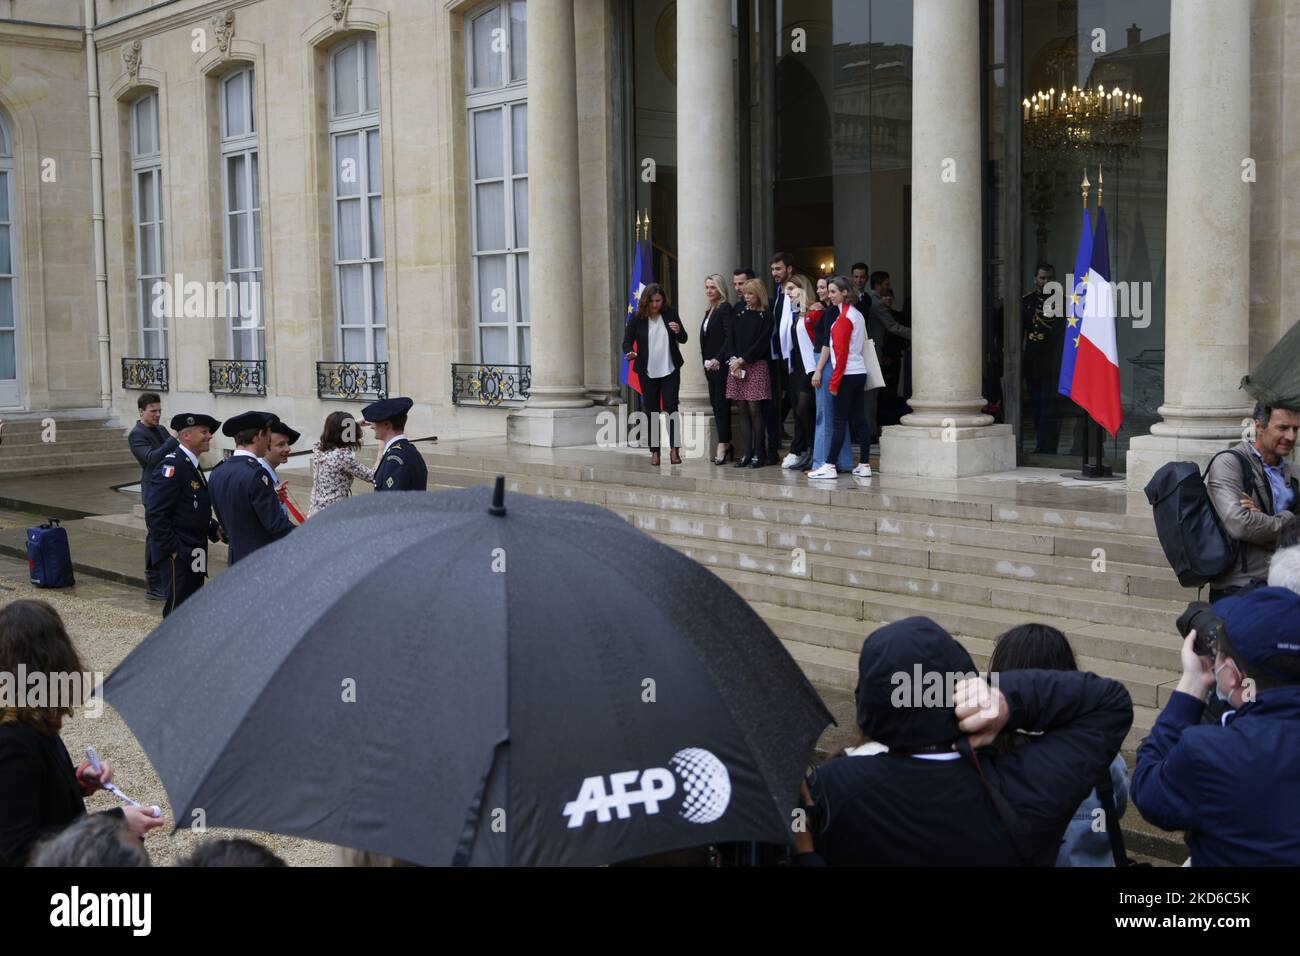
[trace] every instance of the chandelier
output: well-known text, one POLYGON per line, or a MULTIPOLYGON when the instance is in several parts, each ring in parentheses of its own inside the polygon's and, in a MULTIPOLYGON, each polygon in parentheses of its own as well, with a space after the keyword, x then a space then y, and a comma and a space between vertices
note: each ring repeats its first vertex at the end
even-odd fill
POLYGON ((1112 156, 1136 150, 1141 132, 1143 97, 1116 86, 1108 92, 1102 84, 1094 89, 1074 87, 1070 89, 1039 91, 1022 101, 1024 141, 1031 148, 1048 151, 1071 151, 1112 156))

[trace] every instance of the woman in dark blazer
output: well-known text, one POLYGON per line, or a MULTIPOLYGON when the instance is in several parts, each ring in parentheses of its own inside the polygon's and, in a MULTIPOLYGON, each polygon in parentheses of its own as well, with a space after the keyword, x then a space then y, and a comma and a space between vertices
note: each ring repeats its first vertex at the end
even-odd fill
MULTIPOLYGON (((23 866, 37 841, 56 832, 85 815, 84 798, 112 780, 112 767, 104 760, 97 775, 87 761, 75 768, 60 735, 62 721, 80 701, 44 700, 43 705, 0 706, 0 866, 23 866)), ((28 675, 45 674, 50 691, 64 682, 53 679, 56 674, 87 674, 57 612, 46 601, 18 600, 0 609, 0 672, 16 674, 22 666, 28 675)), ((137 837, 164 822, 142 807, 126 807, 108 812, 121 818, 127 830, 137 837)))
POLYGON ((771 398, 768 362, 773 321, 767 302, 766 289, 758 279, 749 279, 741 288, 741 301, 733 311, 722 353, 729 372, 727 383, 727 397, 740 403, 749 422, 749 439, 746 454, 735 463, 735 467, 762 468, 767 461, 763 450, 765 430, 762 414, 762 403, 771 398))
POLYGON ((650 415, 651 466, 660 465, 658 412, 662 411, 669 415, 670 464, 682 464, 678 450, 680 446, 678 400, 682 359, 679 346, 687 342, 688 336, 675 311, 668 307, 661 286, 651 282, 642 292, 635 315, 626 325, 623 347, 626 359, 631 362, 640 382, 645 411, 650 415))
POLYGON ((700 343, 710 400, 718 432, 719 442, 713 464, 720 465, 733 455, 731 431, 731 404, 726 395, 726 384, 728 369, 724 367, 727 356, 723 355, 727 329, 734 313, 728 298, 726 280, 719 274, 712 274, 705 279, 705 293, 708 305, 701 327, 700 343))

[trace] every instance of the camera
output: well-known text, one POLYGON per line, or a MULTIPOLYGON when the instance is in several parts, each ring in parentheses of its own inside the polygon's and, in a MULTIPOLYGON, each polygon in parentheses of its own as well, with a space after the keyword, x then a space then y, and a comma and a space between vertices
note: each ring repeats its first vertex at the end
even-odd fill
POLYGON ((1193 649, 1199 656, 1213 657, 1221 640, 1225 635, 1225 628, 1223 620, 1213 612, 1208 602, 1192 602, 1177 620, 1176 625, 1181 635, 1185 638, 1191 630, 1195 629, 1197 634, 1193 649))

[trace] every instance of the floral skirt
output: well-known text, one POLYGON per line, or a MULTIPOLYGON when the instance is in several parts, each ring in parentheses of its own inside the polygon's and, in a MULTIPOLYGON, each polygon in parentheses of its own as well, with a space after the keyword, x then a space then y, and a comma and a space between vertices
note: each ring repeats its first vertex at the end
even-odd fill
POLYGON ((746 373, 745 378, 739 379, 732 375, 727 375, 726 395, 728 399, 742 401, 761 401, 771 398, 768 363, 761 358, 757 362, 743 366, 746 373))

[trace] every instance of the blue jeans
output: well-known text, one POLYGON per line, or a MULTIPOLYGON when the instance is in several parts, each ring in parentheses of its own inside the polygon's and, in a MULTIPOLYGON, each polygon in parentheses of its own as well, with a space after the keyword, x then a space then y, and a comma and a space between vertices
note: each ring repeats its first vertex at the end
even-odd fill
MULTIPOLYGON (((829 361, 822 372, 821 385, 816 391, 816 415, 815 436, 812 463, 812 468, 816 469, 823 465, 832 445, 834 433, 834 400, 829 391, 832 370, 829 361)), ((844 426, 845 438, 836 467, 840 471, 850 471, 853 467, 852 448, 848 440, 848 424, 844 426)))

